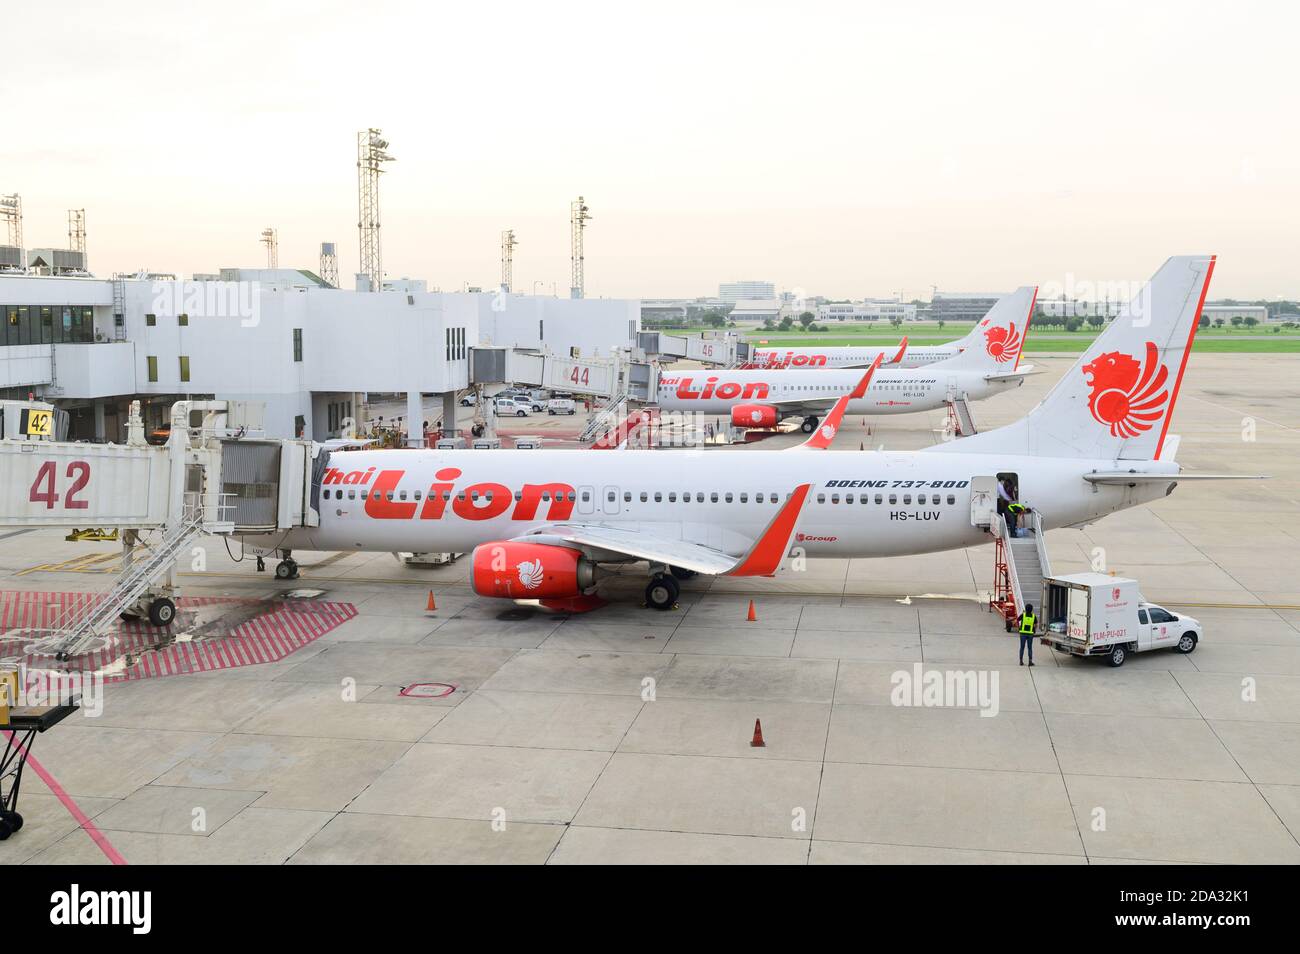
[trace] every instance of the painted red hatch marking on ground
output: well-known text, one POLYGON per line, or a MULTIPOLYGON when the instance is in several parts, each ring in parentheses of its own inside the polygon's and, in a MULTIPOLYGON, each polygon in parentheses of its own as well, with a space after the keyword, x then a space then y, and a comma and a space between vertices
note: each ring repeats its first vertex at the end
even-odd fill
MULTIPOLYGON (((285 658, 358 614, 353 603, 330 601, 269 601, 220 597, 184 597, 177 601, 179 613, 196 607, 225 604, 235 607, 263 604, 266 611, 234 625, 226 634, 171 644, 161 649, 152 649, 168 632, 145 622, 120 622, 106 648, 84 654, 65 664, 72 671, 99 671, 126 654, 136 656, 138 661, 124 672, 106 676, 105 682, 121 682, 153 677, 212 671, 273 662, 285 658)), ((101 598, 99 594, 0 591, 0 657, 23 662, 35 669, 52 667, 52 658, 25 654, 22 648, 33 640, 30 633, 10 631, 46 628, 59 618, 69 606, 83 607, 101 598)), ((172 631, 182 633, 186 630, 179 615, 172 631)))

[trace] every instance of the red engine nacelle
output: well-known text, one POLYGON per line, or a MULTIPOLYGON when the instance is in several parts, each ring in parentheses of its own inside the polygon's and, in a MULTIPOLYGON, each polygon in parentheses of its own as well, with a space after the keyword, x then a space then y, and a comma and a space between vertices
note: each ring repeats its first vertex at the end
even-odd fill
POLYGON ((479 545, 472 553, 471 583, 475 592, 483 596, 513 599, 544 599, 577 597, 595 583, 595 566, 576 550, 552 545, 505 541, 497 541, 479 545))
POLYGON ((778 425, 780 417, 776 408, 770 405, 754 404, 742 404, 733 406, 731 410, 731 422, 733 426, 752 428, 772 428, 778 425))

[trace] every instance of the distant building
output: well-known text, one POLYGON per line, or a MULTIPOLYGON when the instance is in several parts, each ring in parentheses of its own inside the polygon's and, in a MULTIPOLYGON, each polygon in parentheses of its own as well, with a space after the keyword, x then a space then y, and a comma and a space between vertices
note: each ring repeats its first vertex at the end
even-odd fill
POLYGON ((774 284, 770 282, 756 281, 738 281, 719 284, 719 298, 725 302, 737 302, 747 300, 768 300, 776 297, 774 284))
POLYGON ((936 291, 932 297, 930 317, 934 320, 955 321, 975 321, 983 318, 1000 297, 1004 297, 1003 293, 945 293, 936 291))
POLYGON ((729 316, 730 320, 738 322, 751 321, 761 322, 770 319, 776 321, 782 316, 784 303, 780 299, 770 298, 763 300, 743 300, 736 303, 729 316))
MULTIPOLYGON (((1261 324, 1269 320, 1267 306, 1261 305, 1235 305, 1205 304, 1202 311, 1202 316, 1210 319, 1212 324, 1216 319, 1223 319, 1225 325, 1230 324, 1233 317, 1246 318, 1254 318, 1261 324)), ((1282 320, 1287 316, 1279 316, 1277 320, 1282 320)))
POLYGON ((830 302, 819 305, 816 310, 817 321, 887 321, 897 318, 904 321, 913 321, 917 319, 917 309, 914 304, 888 300, 867 300, 858 302, 830 302))

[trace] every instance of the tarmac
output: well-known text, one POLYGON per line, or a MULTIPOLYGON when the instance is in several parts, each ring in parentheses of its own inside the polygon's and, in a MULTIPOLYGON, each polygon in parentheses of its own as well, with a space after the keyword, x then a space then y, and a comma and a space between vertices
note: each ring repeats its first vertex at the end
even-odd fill
MULTIPOLYGON (((284 593, 355 609, 276 661, 109 682, 99 716, 75 715, 39 738, 32 753, 124 860, 137 863, 1300 863, 1300 355, 1194 355, 1172 429, 1183 436, 1179 459, 1190 472, 1271 473, 1271 481, 1182 483, 1168 499, 1046 538, 1055 573, 1101 568, 1139 580, 1145 597, 1203 622, 1197 651, 1135 654, 1120 670, 1036 648, 1034 669, 1016 665, 1016 640, 986 608, 993 570, 993 546, 911 558, 825 561, 769 579, 691 579, 671 613, 642 608, 643 568, 630 568, 601 586, 611 604, 588 615, 560 616, 474 596, 464 560, 436 569, 409 569, 390 554, 299 553, 301 580, 281 582, 208 540, 202 568, 181 575, 185 596, 206 599, 198 642, 223 640, 221 606, 230 605, 229 634, 248 622, 250 606, 280 604, 284 593), (961 704, 931 705, 893 690, 929 673, 970 677, 986 690, 961 704), (759 718, 766 746, 750 745, 759 718)), ((66 542, 60 533, 0 531, 0 605, 20 592, 65 593, 108 589, 116 544, 66 542)), ((26 826, 0 846, 0 863, 108 863, 106 853, 29 767, 20 803, 26 826)), ((833 450, 918 448, 937 441, 943 413, 846 421, 833 450)), ((1039 370, 1021 389, 972 406, 981 429, 1012 421, 1030 408, 1074 359, 1032 355, 1039 370)), ((174 630, 185 643, 200 613, 184 604, 174 630)), ((802 439, 790 433, 759 444, 776 448, 802 439)), ((527 426, 573 428, 543 416, 527 426)))

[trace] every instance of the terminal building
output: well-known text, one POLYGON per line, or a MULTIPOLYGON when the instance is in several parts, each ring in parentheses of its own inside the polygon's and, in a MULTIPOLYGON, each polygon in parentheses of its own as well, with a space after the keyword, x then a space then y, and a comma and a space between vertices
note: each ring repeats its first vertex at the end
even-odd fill
MULTIPOLYGON (((1252 317, 1257 323, 1262 324, 1270 320, 1267 305, 1232 305, 1207 303, 1202 310, 1203 317, 1210 319, 1212 323, 1217 319, 1221 319, 1225 325, 1230 324, 1234 318, 1244 320, 1252 317)), ((1283 320, 1286 316, 1279 316, 1277 320, 1283 320)))
POLYGON ((1005 293, 949 293, 934 291, 930 308, 930 316, 931 320, 956 321, 977 321, 983 318, 1000 298, 1005 297, 1005 293))
POLYGON ((510 294, 429 292, 419 281, 389 281, 382 292, 358 292, 332 288, 310 272, 290 269, 230 269, 184 282, 167 275, 109 279, 0 273, 0 398, 49 400, 69 413, 72 439, 118 441, 125 435, 128 405, 136 398, 144 405, 146 427, 162 427, 171 403, 188 398, 264 402, 267 435, 323 440, 339 436, 344 420, 355 416, 367 393, 442 394, 445 408, 455 408, 455 395, 472 384, 470 350, 492 348, 564 359, 608 361, 637 347, 641 307, 637 300, 567 299, 510 294))

